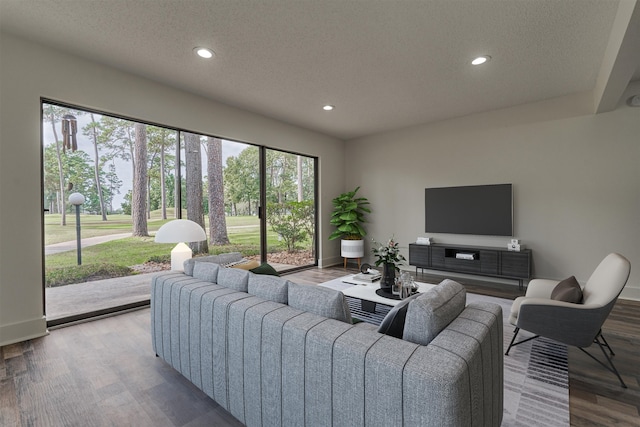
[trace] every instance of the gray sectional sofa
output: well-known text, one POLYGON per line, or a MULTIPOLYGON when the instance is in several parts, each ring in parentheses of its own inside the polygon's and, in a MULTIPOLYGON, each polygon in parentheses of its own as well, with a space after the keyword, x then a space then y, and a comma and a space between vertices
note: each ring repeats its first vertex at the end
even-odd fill
POLYGON ((321 286, 296 284, 279 277, 259 275, 209 262, 192 262, 186 273, 166 272, 153 277, 151 293, 151 331, 154 352, 247 426, 500 426, 502 418, 503 398, 502 314, 499 306, 492 304, 465 304, 464 290, 448 284, 436 287, 437 291, 409 303, 405 335, 414 342, 378 333, 376 326, 365 323, 352 324, 349 308, 342 293, 321 286), (420 317, 421 311, 429 312, 425 318, 420 317))

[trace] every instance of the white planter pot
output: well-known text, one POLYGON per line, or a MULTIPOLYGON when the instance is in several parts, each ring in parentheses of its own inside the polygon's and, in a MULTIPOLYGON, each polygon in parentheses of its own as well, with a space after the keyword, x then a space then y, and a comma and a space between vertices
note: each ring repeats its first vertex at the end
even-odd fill
POLYGON ((364 257, 364 240, 341 240, 341 256, 344 258, 360 258, 364 257))

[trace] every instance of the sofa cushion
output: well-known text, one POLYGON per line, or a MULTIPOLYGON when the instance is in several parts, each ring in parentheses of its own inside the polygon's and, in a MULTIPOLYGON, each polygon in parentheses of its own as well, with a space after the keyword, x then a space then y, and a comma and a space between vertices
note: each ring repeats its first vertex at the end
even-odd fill
POLYGON ((268 275, 264 275, 250 274, 248 281, 248 293, 259 297, 283 304, 287 304, 288 300, 288 281, 279 277, 268 275))
POLYGON ((217 262, 217 256, 213 255, 214 256, 208 256, 193 258, 188 259, 184 261, 183 265, 184 269, 184 273, 190 276, 193 276, 193 270, 196 262, 217 262))
POLYGON ((581 303, 583 298, 583 293, 581 288, 578 282, 574 276, 572 276, 559 282, 554 288, 551 293, 550 298, 554 300, 573 303, 581 303))
POLYGON ((245 270, 230 268, 219 268, 217 279, 217 284, 227 287, 227 288, 242 292, 247 292, 248 288, 248 283, 250 272, 245 270))
POLYGON ((345 298, 341 292, 328 288, 315 285, 298 284, 288 281, 288 305, 299 310, 311 312, 317 315, 343 321, 348 323, 352 323, 350 311, 345 298))
POLYGON ((213 283, 217 283, 218 272, 220 267, 218 264, 209 262, 198 262, 193 264, 193 272, 192 276, 197 279, 213 283))
POLYGON ((265 262, 266 263, 263 263, 259 266, 250 270, 252 272, 256 274, 257 274, 279 276, 281 276, 280 275, 276 269, 269 264, 265 262))
POLYGON ((402 339, 408 305, 414 299, 420 296, 420 294, 415 294, 403 300, 390 310, 381 323, 377 331, 384 334, 402 339))
POLYGON ((463 311, 466 303, 466 291, 462 285, 446 278, 437 286, 421 294, 416 298, 410 301, 407 311, 403 335, 403 340, 426 346, 463 311))

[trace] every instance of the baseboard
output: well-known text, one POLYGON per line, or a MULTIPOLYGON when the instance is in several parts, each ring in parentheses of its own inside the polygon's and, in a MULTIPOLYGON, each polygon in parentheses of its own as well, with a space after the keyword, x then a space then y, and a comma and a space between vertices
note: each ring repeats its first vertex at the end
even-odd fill
POLYGON ((45 315, 41 317, 23 322, 0 326, 0 346, 3 346, 20 342, 44 336, 48 334, 45 315))
POLYGON ((622 299, 629 300, 640 301, 640 288, 626 286, 623 290, 619 298, 622 299))
POLYGON ((318 262, 318 267, 321 268, 326 268, 341 265, 339 266, 343 265, 343 258, 341 257, 332 257, 324 259, 319 259, 318 262))

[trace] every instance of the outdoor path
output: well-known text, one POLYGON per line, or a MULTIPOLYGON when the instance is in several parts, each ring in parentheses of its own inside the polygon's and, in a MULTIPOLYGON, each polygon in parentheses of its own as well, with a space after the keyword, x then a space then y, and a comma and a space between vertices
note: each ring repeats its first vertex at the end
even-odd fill
MULTIPOLYGON (((117 234, 113 234, 109 235, 86 238, 81 239, 81 246, 82 248, 122 238, 131 237, 132 233, 121 233, 117 234)), ((60 253, 77 249, 77 240, 62 242, 45 246, 45 255, 60 253)))

